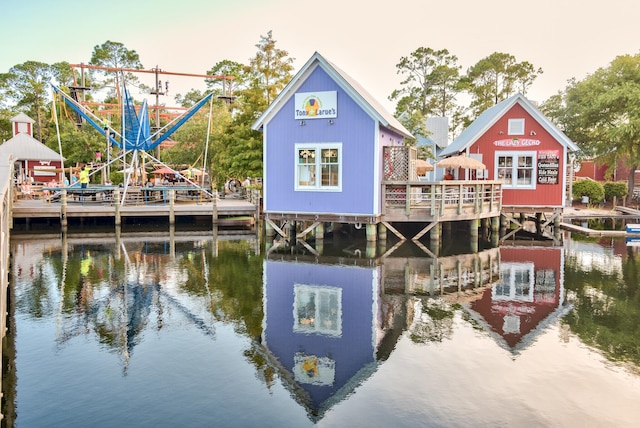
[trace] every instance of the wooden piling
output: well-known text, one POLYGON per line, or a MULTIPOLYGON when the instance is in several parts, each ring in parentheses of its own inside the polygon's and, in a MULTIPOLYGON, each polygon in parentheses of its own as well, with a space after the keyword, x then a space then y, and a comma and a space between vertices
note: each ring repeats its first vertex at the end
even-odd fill
POLYGON ((385 225, 381 222, 382 223, 378 223, 377 228, 378 226, 378 239, 381 241, 386 242, 387 236, 387 229, 385 225))
POLYGON ((114 193, 114 205, 115 203, 114 212, 114 216, 115 226, 117 227, 121 226, 121 219, 120 208, 121 204, 120 197, 120 191, 119 189, 115 189, 113 195, 114 193))
POLYGON ((367 242, 376 242, 377 239, 376 226, 375 224, 366 224, 366 238, 367 242))
POLYGON ((66 230, 68 222, 67 219, 67 192, 64 188, 61 192, 61 198, 60 219, 60 224, 63 231, 66 230))
POLYGON ((315 240, 318 241, 322 241, 324 238, 324 223, 321 222, 315 227, 314 232, 315 240))
POLYGON ((212 224, 217 226, 219 217, 218 216, 218 201, 219 195, 217 190, 213 192, 212 207, 212 224))
POLYGON ((169 192, 170 207, 169 212, 169 224, 171 225, 175 225, 175 192, 172 188, 169 192))

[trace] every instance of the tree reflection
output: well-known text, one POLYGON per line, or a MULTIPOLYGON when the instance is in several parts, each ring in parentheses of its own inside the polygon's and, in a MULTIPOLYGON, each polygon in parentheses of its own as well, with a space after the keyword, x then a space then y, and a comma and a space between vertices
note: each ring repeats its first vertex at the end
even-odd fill
POLYGON ((599 349, 610 361, 634 363, 636 370, 640 370, 640 296, 638 292, 640 285, 640 256, 629 247, 628 252, 621 264, 621 271, 611 270, 609 265, 606 269, 594 268, 588 271, 581 268, 578 260, 573 257, 568 257, 565 273, 565 282, 567 290, 573 293, 574 309, 563 320, 583 342, 599 349))
MULTIPOLYGON (((181 242, 175 245, 175 252, 168 251, 168 242, 151 243, 142 241, 103 244, 65 243, 39 256, 35 254, 25 258, 25 266, 21 268, 22 259, 17 260, 14 283, 17 288, 16 307, 33 318, 56 318, 58 346, 64 346, 77 336, 95 335, 98 341, 123 357, 125 372, 134 347, 144 339, 144 331, 150 328, 161 330, 174 313, 184 317, 207 335, 215 337, 215 321, 232 325, 235 331, 251 339, 260 338, 262 326, 262 257, 255 254, 250 241, 242 240, 217 242, 215 255, 211 249, 213 244, 211 240, 181 242), (202 313, 210 313, 209 319, 203 318, 202 313)), ((250 344, 245 354, 256 366, 268 383, 271 376, 259 356, 253 355, 250 344)))
POLYGON ((417 301, 418 309, 418 315, 409 333, 411 340, 416 343, 441 342, 452 337, 453 333, 453 324, 455 311, 455 307, 449 303, 441 299, 423 298, 417 301))

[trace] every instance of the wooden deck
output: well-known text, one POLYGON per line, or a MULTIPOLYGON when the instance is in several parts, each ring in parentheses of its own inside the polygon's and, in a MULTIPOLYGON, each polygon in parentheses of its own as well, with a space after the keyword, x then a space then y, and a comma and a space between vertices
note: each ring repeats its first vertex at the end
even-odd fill
POLYGON ((479 180, 467 181, 453 181, 425 182, 420 181, 398 182, 388 181, 383 183, 383 220, 389 222, 431 222, 468 220, 494 217, 498 217, 501 212, 502 187, 500 181, 479 180))
POLYGON ((50 201, 44 198, 36 199, 16 199, 13 204, 12 211, 12 219, 60 219, 64 211, 67 219, 93 217, 114 218, 118 216, 123 219, 130 217, 156 217, 207 216, 221 220, 233 217, 246 217, 255 218, 258 214, 257 205, 244 198, 237 197, 229 198, 217 198, 215 206, 211 197, 206 198, 199 192, 192 190, 185 190, 182 194, 175 192, 173 201, 168 197, 166 192, 155 189, 148 191, 138 189, 120 194, 119 192, 111 193, 99 187, 90 187, 83 192, 78 191, 69 195, 65 198, 57 197, 50 201), (124 203, 118 203, 122 198, 126 199, 124 203))

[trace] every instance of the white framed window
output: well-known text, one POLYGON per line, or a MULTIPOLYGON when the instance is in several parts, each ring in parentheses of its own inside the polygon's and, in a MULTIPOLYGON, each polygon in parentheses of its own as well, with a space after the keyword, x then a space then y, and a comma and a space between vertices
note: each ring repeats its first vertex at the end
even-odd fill
POLYGON ((506 262, 501 264, 501 281, 496 284, 492 289, 492 300, 522 301, 529 302, 533 302, 534 290, 534 264, 530 262, 518 263, 512 263, 506 262))
POLYGON ((293 314, 294 320, 293 331, 298 333, 311 334, 318 334, 338 337, 342 337, 342 289, 337 287, 313 285, 301 284, 294 284, 294 303, 293 314))
POLYGON ((508 135, 524 135, 525 129, 525 119, 523 118, 514 118, 508 120, 508 135))
POLYGON ((295 190, 320 190, 341 191, 342 167, 342 143, 303 143, 295 145, 295 190))
POLYGON ((499 180, 503 181, 503 187, 510 188, 535 189, 536 185, 536 173, 535 166, 536 152, 517 152, 495 151, 495 167, 494 176, 499 180))

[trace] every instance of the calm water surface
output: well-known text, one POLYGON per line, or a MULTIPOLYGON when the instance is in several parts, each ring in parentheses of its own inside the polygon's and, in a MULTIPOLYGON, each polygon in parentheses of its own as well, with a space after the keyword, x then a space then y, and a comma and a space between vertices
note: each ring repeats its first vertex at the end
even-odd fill
POLYGON ((408 243, 389 253, 389 248, 372 248, 358 240, 326 242, 321 257, 306 251, 283 251, 264 245, 253 235, 174 234, 170 236, 90 235, 40 238, 13 236, 10 329, 3 347, 3 410, 5 426, 30 427, 184 427, 425 426, 442 427, 497 426, 637 426, 640 414, 640 253, 623 241, 566 238, 563 247, 512 245, 467 252, 445 245, 439 257, 430 257, 408 243))

